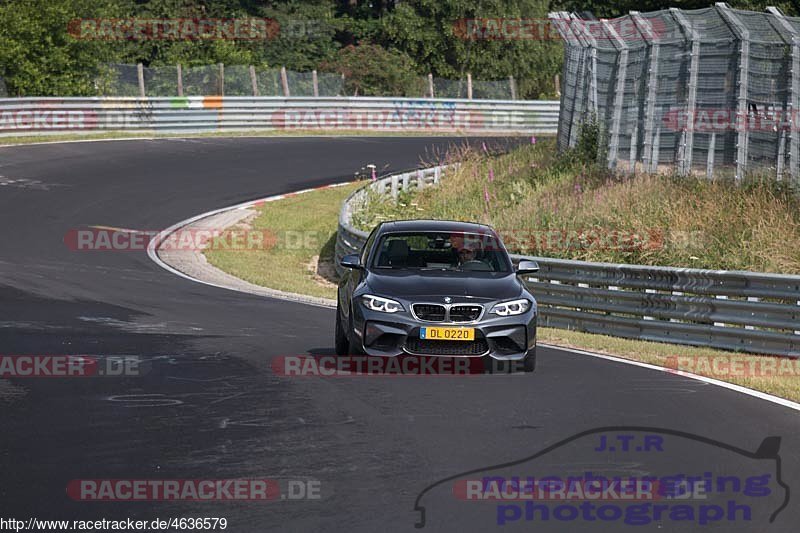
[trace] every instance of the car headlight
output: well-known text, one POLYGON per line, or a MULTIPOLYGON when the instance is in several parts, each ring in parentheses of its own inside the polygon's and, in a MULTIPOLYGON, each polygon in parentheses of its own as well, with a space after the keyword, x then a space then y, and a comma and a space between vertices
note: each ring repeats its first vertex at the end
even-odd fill
POLYGON ((531 304, 529 300, 525 299, 516 300, 500 303, 493 306, 490 312, 502 316, 510 316, 523 314, 529 309, 531 304))
POLYGON ((397 301, 377 296, 367 294, 362 296, 361 299, 364 305, 370 310, 388 313, 393 313, 404 310, 403 306, 397 301))

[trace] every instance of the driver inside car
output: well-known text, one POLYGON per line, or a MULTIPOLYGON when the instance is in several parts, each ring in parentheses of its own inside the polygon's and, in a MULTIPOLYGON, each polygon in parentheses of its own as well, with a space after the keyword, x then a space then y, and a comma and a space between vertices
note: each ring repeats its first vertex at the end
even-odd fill
POLYGON ((476 251, 471 247, 466 245, 458 251, 458 264, 462 265, 467 262, 475 260, 476 256, 476 251))

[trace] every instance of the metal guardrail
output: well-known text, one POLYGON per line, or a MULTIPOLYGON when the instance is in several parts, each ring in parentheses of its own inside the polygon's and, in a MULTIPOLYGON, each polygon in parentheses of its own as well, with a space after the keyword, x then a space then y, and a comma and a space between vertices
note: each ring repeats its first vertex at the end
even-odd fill
POLYGON ((51 133, 74 133, 100 131, 175 132, 179 133, 248 130, 337 130, 531 133, 556 134, 559 110, 559 101, 521 101, 352 97, 307 98, 261 97, 159 97, 153 98, 108 97, 104 98, 0 98, 0 136, 51 133))
MULTIPOLYGON (((729 350, 800 357, 800 276, 735 271, 711 270, 587 262, 511 254, 512 260, 533 259, 540 264, 540 272, 525 278, 539 305, 539 325, 544 326, 642 340, 711 347, 729 350)), ((351 223, 353 212, 361 206, 369 188, 382 193, 393 194, 410 187, 421 188, 438 182, 444 174, 444 166, 384 177, 350 194, 341 207, 335 248, 336 268, 341 273, 339 261, 343 255, 360 252, 368 236, 367 232, 354 228, 351 223)))

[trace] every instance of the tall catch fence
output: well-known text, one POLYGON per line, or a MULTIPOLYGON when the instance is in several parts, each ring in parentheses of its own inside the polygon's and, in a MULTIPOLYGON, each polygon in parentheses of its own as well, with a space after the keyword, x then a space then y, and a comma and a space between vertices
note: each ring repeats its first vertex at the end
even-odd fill
MULTIPOLYGON (((311 97, 364 96, 347 92, 344 74, 312 71, 305 72, 276 68, 267 69, 248 65, 215 65, 187 66, 175 65, 146 67, 142 65, 124 64, 112 64, 102 67, 95 83, 98 94, 104 96, 163 97, 186 96, 256 96, 311 97)), ((499 80, 477 80, 468 74, 460 79, 448 79, 430 76, 421 76, 407 97, 503 100, 517 100, 516 82, 513 77, 499 80)))
POLYGON ((800 18, 788 17, 772 6, 763 13, 733 9, 719 2, 713 7, 696 10, 667 9, 649 13, 630 12, 627 16, 608 20, 584 20, 565 12, 550 13, 550 19, 564 41, 565 48, 558 142, 560 150, 577 145, 582 125, 596 120, 600 133, 598 141, 609 168, 655 172, 671 168, 681 174, 732 175, 739 179, 752 172, 773 174, 778 180, 790 178, 798 184, 800 177, 800 18))

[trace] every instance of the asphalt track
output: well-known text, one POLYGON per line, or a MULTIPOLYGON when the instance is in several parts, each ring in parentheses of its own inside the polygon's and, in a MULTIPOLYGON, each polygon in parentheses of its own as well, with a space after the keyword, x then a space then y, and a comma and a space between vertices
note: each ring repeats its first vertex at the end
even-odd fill
MULTIPOLYGON (((410 531, 421 518, 414 505, 423 490, 427 530, 485 531, 496 524, 496 504, 456 501, 449 477, 517 460, 515 474, 573 474, 587 470, 688 473, 706 470, 734 475, 776 467, 794 495, 800 488, 800 441, 797 411, 686 378, 541 347, 535 375, 442 377, 284 378, 272 373, 269 361, 280 355, 332 353, 333 311, 196 284, 159 268, 142 252, 73 252, 62 243, 67 230, 95 225, 159 230, 198 213, 252 199, 347 179, 366 162, 396 170, 417 166, 454 139, 434 138, 235 138, 74 143, 0 148, 0 317, 0 354, 136 354, 148 360, 151 370, 141 378, 17 379, 0 389, 0 518, 100 519, 192 517, 227 517, 230 531, 410 531), (230 479, 234 478, 317 479, 321 485, 322 499, 266 502, 83 502, 67 498, 66 487, 72 479, 230 479), (595 451, 597 433, 570 440, 575 434, 607 426, 606 434, 663 435, 664 452, 638 449, 608 457, 595 451), (770 436, 780 436, 780 463, 750 455, 770 436), (530 457, 565 438, 568 442, 539 457, 530 457)), ((696 522, 671 519, 632 527, 610 519, 512 523, 501 528, 557 531, 696 530, 696 522)), ((722 531, 797 531, 800 508, 791 498, 770 525, 762 511, 749 522, 723 520, 701 528, 722 531)), ((773 492, 770 513, 787 500, 773 492)))

